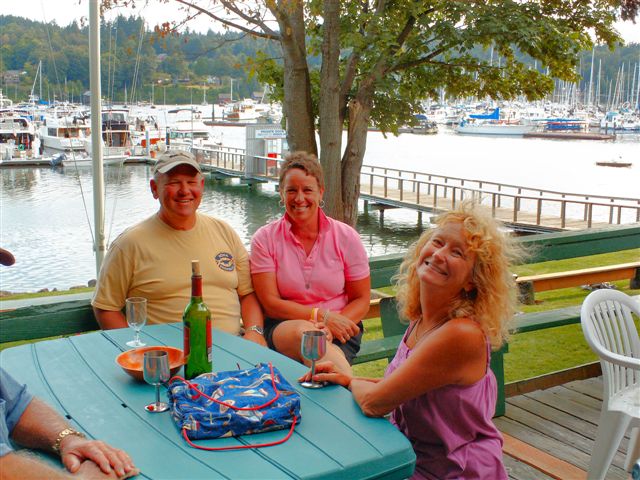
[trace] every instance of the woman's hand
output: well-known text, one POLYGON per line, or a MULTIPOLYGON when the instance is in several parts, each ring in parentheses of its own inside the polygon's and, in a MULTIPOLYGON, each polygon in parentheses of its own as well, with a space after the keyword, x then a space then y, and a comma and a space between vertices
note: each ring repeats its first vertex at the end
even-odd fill
POLYGON ((313 327, 325 333, 326 337, 327 343, 331 343, 333 340, 333 335, 329 328, 321 321, 316 322, 318 323, 313 324, 313 327))
POLYGON ((329 312, 329 314, 324 316, 324 323, 328 330, 330 330, 334 338, 338 340, 342 343, 346 343, 351 338, 359 333, 359 327, 349 318, 337 312, 329 312))
MULTIPOLYGON (((352 376, 338 370, 332 362, 328 361, 324 361, 316 363, 316 373, 312 381, 322 382, 325 381, 331 383, 340 385, 348 389, 352 379, 352 376)), ((311 373, 310 371, 298 379, 299 382, 307 381, 311 381, 311 373)))

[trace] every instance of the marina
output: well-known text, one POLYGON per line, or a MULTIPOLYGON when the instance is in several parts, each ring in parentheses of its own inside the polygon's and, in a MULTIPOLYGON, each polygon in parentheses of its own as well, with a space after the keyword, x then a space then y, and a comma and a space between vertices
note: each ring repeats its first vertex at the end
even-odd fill
MULTIPOLYGON (((640 136, 632 134, 618 135, 615 141, 596 142, 458 135, 451 128, 441 128, 436 135, 403 134, 386 138, 379 132, 369 132, 365 164, 380 168, 393 164, 397 170, 431 173, 433 183, 444 183, 441 177, 480 180, 486 188, 489 183, 526 186, 531 189, 615 198, 638 198, 638 149, 640 136), (628 168, 608 168, 597 166, 595 162, 610 158, 622 159, 633 164, 628 168)), ((64 168, 13 166, 0 168, 0 200, 2 211, 0 238, 3 247, 13 252, 17 258, 16 268, 2 269, 2 289, 18 292, 86 285, 95 275, 90 222, 92 182, 91 167, 77 167, 68 161, 64 168)), ((225 180, 208 180, 200 211, 223 219, 232 225, 247 247, 256 229, 280 215, 276 185, 272 181, 250 187, 222 173, 217 176, 225 180)), ((148 188, 151 171, 150 163, 127 162, 105 167, 106 231, 110 242, 127 227, 153 214, 158 208, 148 188)), ((368 254, 372 256, 403 252, 429 223, 430 214, 426 208, 420 225, 418 211, 406 208, 375 210, 370 200, 368 211, 361 199, 357 227, 368 254)), ((213 127, 213 134, 221 138, 228 152, 220 155, 221 168, 241 171, 245 156, 239 153, 246 149, 245 127, 213 127)), ((594 208, 594 221, 608 223, 612 207, 608 205, 600 211, 594 208)), ((623 222, 635 222, 635 213, 623 209, 623 222)), ((583 205, 575 213, 579 220, 585 214, 583 205)), ((612 223, 617 223, 618 211, 614 208, 612 223)))

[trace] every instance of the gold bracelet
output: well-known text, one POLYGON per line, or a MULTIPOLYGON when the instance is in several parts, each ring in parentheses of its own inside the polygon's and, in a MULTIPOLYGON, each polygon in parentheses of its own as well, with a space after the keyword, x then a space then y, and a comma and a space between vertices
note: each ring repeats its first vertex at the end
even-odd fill
POLYGON ((86 438, 86 435, 74 429, 70 428, 66 428, 59 432, 56 438, 55 442, 52 446, 52 450, 57 454, 60 455, 60 447, 62 442, 64 438, 70 435, 77 436, 81 438, 86 438))

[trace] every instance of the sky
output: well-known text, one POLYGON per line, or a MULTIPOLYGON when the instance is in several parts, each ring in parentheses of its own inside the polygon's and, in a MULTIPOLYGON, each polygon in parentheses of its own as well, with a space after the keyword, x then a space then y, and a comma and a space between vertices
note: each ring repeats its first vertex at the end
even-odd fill
MULTIPOLYGON (((58 25, 64 26, 81 17, 88 17, 89 7, 89 0, 0 0, 0 15, 12 15, 25 17, 37 21, 51 21, 55 20, 58 25)), ((106 17, 111 19, 119 13, 130 15, 134 12, 139 12, 149 23, 149 28, 171 19, 184 18, 184 12, 180 11, 177 3, 161 4, 154 0, 136 0, 137 8, 116 9, 106 17)), ((640 43, 640 17, 635 24, 631 22, 621 22, 617 24, 617 28, 626 42, 633 42, 640 43)), ((189 28, 199 32, 206 33, 213 23, 207 17, 201 15, 189 22, 189 28)))

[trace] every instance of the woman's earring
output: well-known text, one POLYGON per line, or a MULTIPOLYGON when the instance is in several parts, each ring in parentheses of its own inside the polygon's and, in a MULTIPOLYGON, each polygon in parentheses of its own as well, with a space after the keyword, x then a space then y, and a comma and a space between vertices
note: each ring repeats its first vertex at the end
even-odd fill
POLYGON ((322 210, 325 206, 325 201, 322 199, 319 204, 319 206, 322 210))
POLYGON ((281 198, 279 201, 279 204, 280 208, 284 208, 285 206, 284 202, 281 198))

